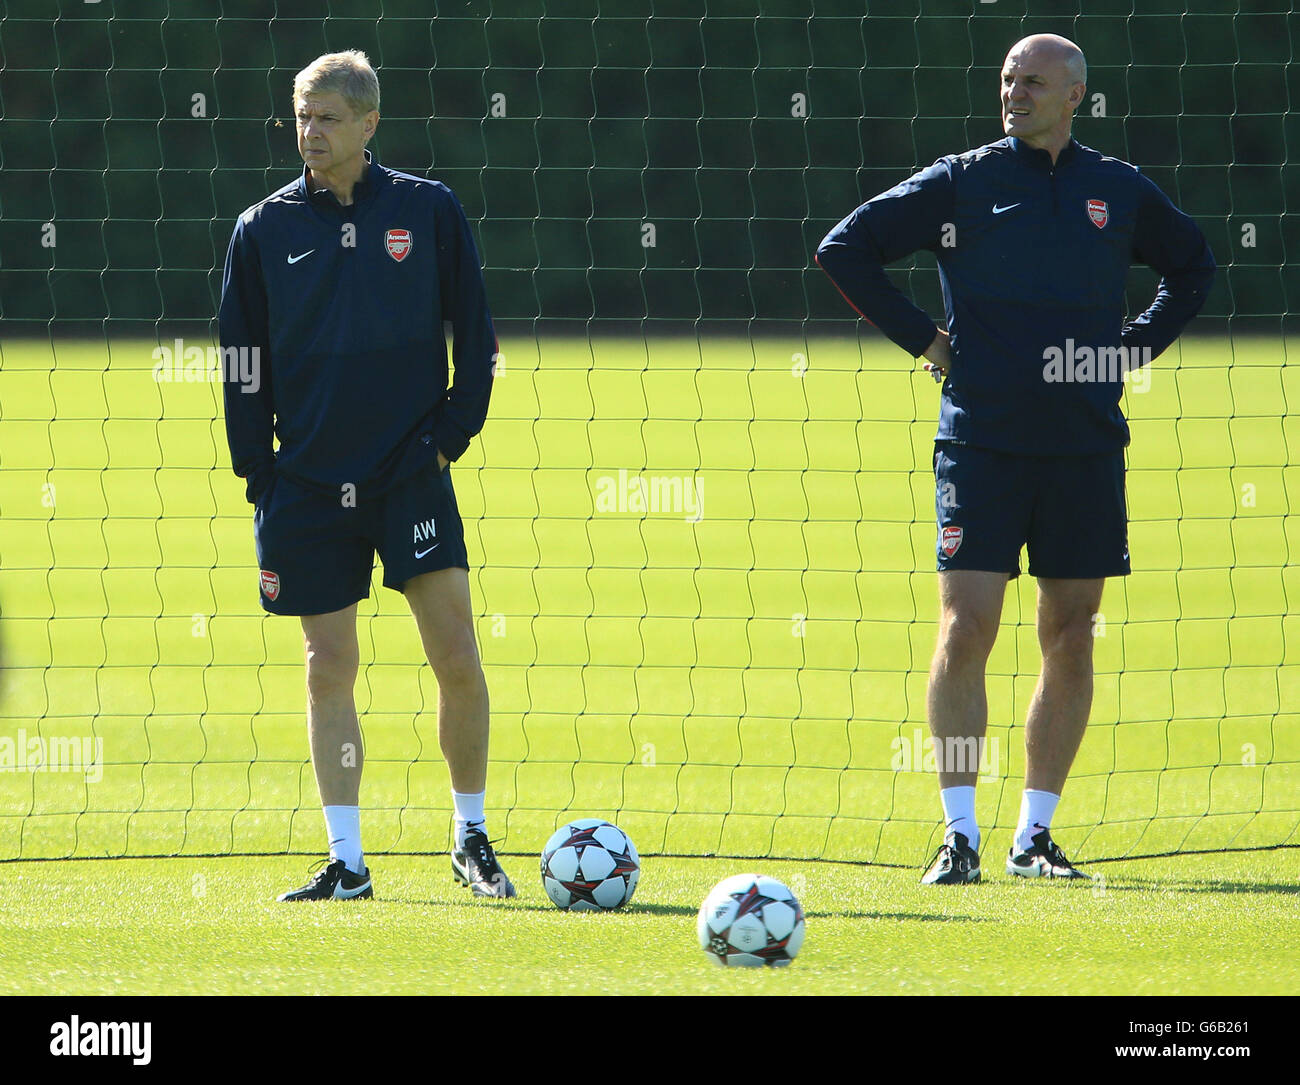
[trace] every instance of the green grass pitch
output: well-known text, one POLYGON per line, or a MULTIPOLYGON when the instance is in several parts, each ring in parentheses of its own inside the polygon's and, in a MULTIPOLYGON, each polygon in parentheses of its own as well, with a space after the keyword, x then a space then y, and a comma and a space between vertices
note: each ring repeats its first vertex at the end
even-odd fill
POLYGON ((695 913, 713 883, 752 864, 716 859, 645 859, 642 883, 624 912, 592 915, 562 913, 544 897, 534 855, 505 861, 522 894, 512 902, 475 902, 451 880, 445 856, 375 858, 376 900, 281 906, 273 895, 302 878, 302 862, 293 858, 124 860, 4 865, 0 875, 0 994, 336 994, 345 989, 372 994, 1145 994, 1293 994, 1300 852, 1290 849, 1096 864, 1099 886, 1012 882, 990 854, 984 884, 938 891, 918 885, 916 871, 826 863, 764 862, 763 869, 801 888, 808 934, 800 957, 787 969, 723 969, 711 963, 695 942, 695 913))
POLYGON ((436 971, 382 969, 412 947, 440 960, 468 923, 489 934, 523 990, 954 990, 934 963, 937 944, 960 937, 990 969, 962 977, 960 990, 1013 991, 1037 981, 993 964, 1036 921, 1049 924, 1079 990, 1276 990, 1296 871, 1294 850, 1136 861, 1133 856, 1300 842, 1300 640, 1297 506, 1300 384, 1279 341, 1188 339, 1155 363, 1148 390, 1128 392, 1132 577, 1108 586, 1098 627, 1094 715, 1055 826, 1067 853, 1105 873, 1104 890, 1008 885, 995 875, 1017 812, 1023 769, 1021 726, 1037 669, 1032 580, 1012 586, 989 676, 991 761, 979 786, 991 883, 937 900, 914 882, 939 837, 935 785, 917 750, 935 615, 932 443, 938 396, 932 381, 868 331, 863 338, 501 338, 505 359, 485 432, 453 471, 472 556, 480 640, 494 704, 488 817, 526 897, 501 909, 472 907, 443 877, 450 822, 448 782, 436 743, 436 691, 401 598, 376 586, 361 610, 364 840, 382 875, 368 919, 335 907, 285 916, 270 903, 323 847, 321 816, 306 751, 299 627, 259 611, 249 511, 228 465, 218 385, 153 379, 154 341, 6 341, 0 353, 0 861, 0 956, 6 982, 55 990, 236 990, 256 963, 277 962, 261 989, 311 990, 308 960, 331 932, 345 932, 396 990, 437 989, 436 971), (786 977, 730 977, 711 971, 693 945, 693 914, 706 890, 726 873, 757 866, 804 881, 811 921, 805 954, 786 977), (532 872, 541 843, 563 819, 611 816, 646 854, 646 878, 626 916, 569 917, 549 909, 532 872), (102 742, 102 766, 91 774, 4 764, 18 737, 102 742), (1191 923, 1217 951, 1179 964, 1134 932, 1181 932, 1191 923), (643 947, 643 970, 621 968, 628 944, 643 947), (1126 950, 1132 968, 1095 966, 1126 950))

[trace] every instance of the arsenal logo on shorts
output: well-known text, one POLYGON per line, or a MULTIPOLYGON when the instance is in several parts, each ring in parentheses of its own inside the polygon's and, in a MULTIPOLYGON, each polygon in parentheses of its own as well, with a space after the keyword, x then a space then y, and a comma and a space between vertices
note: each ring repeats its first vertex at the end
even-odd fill
POLYGON ((941 529, 940 540, 940 547, 945 557, 952 557, 960 547, 963 536, 963 528, 959 526, 946 526, 941 529))
POLYGON ((394 228, 387 231, 385 235, 385 245, 390 256, 399 263, 404 260, 413 247, 411 232, 407 229, 394 228))
POLYGON ((1096 199, 1089 199, 1086 204, 1089 217, 1093 224, 1100 229, 1106 225, 1108 220, 1108 205, 1105 201, 1096 199))
POLYGON ((268 600, 274 601, 278 596, 280 588, 280 582, 278 574, 265 570, 260 570, 260 584, 261 590, 268 600))

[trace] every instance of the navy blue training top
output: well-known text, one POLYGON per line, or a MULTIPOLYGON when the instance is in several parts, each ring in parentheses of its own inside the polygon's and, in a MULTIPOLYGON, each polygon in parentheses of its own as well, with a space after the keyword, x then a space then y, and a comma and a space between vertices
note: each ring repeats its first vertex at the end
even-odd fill
POLYGON ((384 168, 367 153, 368 165, 346 208, 327 190, 310 190, 306 173, 245 211, 237 221, 226 258, 219 318, 221 348, 259 348, 258 382, 233 380, 235 367, 227 365, 225 388, 226 427, 235 474, 248 479, 246 497, 256 501, 277 473, 337 495, 346 483, 371 493, 381 492, 442 453, 451 461, 461 456, 486 420, 497 344, 476 249, 463 209, 446 185, 384 168), (451 386, 444 321, 454 328, 454 381, 451 386))
POLYGON ((922 355, 936 336, 935 322, 891 284, 882 267, 924 248, 937 256, 952 352, 936 438, 1023 454, 1082 454, 1118 450, 1128 444, 1130 430, 1118 404, 1122 391, 1116 348, 1129 348, 1130 365, 1143 364, 1167 349, 1202 306, 1214 277, 1215 261, 1200 228, 1132 165, 1070 141, 1053 165, 1049 154, 1012 137, 939 161, 859 207, 825 236, 815 258, 855 309, 912 356, 922 355), (1163 276, 1155 299, 1145 313, 1123 323, 1125 282, 1131 262, 1147 264, 1163 276))

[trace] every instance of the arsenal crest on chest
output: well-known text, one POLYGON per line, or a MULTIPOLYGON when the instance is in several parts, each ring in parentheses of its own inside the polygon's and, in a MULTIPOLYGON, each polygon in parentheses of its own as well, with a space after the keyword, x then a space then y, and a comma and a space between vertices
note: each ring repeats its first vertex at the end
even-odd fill
POLYGON ((1109 215, 1107 202, 1099 199, 1087 199, 1086 205, 1089 218, 1096 227, 1100 229, 1106 226, 1109 215))
POLYGON ((385 246, 388 253, 396 262, 402 262, 413 248, 413 241, 410 229, 394 228, 387 231, 385 235, 385 246))

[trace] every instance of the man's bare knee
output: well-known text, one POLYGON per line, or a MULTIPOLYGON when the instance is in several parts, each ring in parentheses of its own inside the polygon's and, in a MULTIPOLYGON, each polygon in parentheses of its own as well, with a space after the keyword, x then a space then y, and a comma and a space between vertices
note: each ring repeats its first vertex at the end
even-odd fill
POLYGON ((940 574, 940 621, 937 653, 953 666, 982 665, 991 652, 998 634, 1007 579, 1007 575, 981 572, 955 571, 940 574))
POLYGON ((1104 580, 1059 580, 1041 579, 1039 583, 1039 594, 1036 621, 1038 639, 1045 666, 1078 670, 1091 670, 1095 631, 1094 624, 1104 588, 1104 580))
POLYGON ((309 641, 306 648, 306 674, 308 691, 314 702, 344 693, 350 693, 354 687, 359 667, 359 655, 355 646, 324 643, 318 644, 309 641))
POLYGON ((1094 644, 1093 615, 1081 612, 1048 622, 1040 619, 1038 631, 1039 642, 1044 662, 1057 666, 1070 666, 1090 669, 1094 644))
POLYGON ((432 653, 430 662, 440 686, 448 688, 466 689, 484 682, 482 667, 476 644, 471 630, 468 635, 462 635, 449 644, 432 653))
POLYGON ((997 637, 999 622, 979 613, 964 611, 954 611, 943 615, 939 640, 939 650, 952 665, 984 662, 991 652, 997 637))

